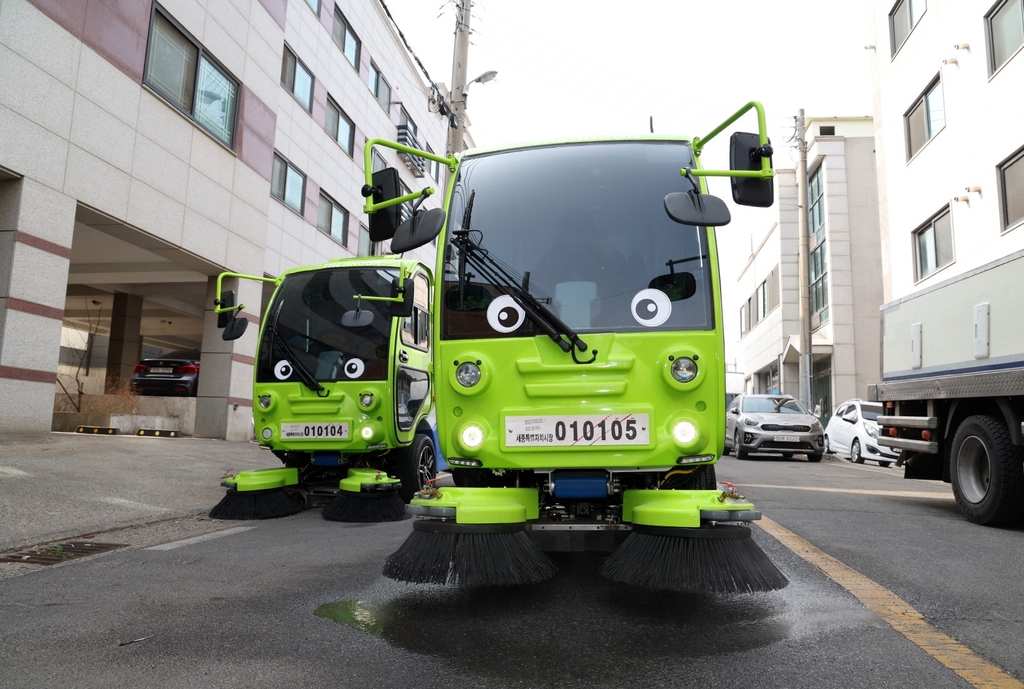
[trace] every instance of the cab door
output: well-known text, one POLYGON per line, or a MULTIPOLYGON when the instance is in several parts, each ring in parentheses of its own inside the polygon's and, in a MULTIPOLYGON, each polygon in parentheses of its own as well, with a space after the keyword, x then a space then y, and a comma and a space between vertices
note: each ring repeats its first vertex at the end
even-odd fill
POLYGON ((395 434, 401 445, 411 443, 419 423, 430 411, 432 394, 430 377, 431 363, 430 300, 430 282, 426 272, 418 271, 413 275, 414 299, 413 314, 401 320, 395 356, 395 385, 394 404, 395 434))

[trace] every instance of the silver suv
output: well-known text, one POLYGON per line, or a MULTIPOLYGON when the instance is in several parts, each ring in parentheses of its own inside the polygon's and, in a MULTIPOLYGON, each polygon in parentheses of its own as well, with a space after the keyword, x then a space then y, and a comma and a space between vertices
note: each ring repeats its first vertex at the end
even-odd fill
POLYGON ((788 395, 740 395, 729 405, 726 416, 726 452, 732 450, 738 459, 745 459, 751 453, 776 453, 788 458, 796 454, 805 454, 810 462, 820 462, 824 450, 823 429, 820 421, 803 407, 798 400, 788 395))

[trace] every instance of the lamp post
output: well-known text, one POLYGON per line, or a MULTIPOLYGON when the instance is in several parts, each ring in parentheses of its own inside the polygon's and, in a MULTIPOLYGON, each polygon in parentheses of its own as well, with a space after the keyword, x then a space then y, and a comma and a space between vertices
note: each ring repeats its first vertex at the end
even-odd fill
POLYGON ((465 130, 466 93, 472 83, 486 83, 493 80, 497 75, 496 71, 490 70, 467 82, 467 68, 472 0, 462 0, 459 6, 453 61, 451 100, 452 123, 447 154, 451 155, 463 151, 465 130))

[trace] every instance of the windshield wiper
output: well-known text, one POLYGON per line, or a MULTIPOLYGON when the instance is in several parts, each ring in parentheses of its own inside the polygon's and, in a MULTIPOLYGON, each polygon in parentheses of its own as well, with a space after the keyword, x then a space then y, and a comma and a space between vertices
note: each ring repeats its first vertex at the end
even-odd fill
MULTIPOLYGON (((567 325, 550 309, 533 296, 529 289, 528 272, 521 281, 514 272, 504 266, 487 251, 469 237, 470 230, 468 224, 464 222, 462 228, 453 232, 453 244, 460 249, 459 270, 460 293, 464 293, 465 273, 466 262, 479 272, 481 277, 501 289, 515 300, 537 327, 554 341, 565 352, 570 353, 577 364, 588 364, 596 360, 596 349, 592 353, 592 359, 580 362, 575 351, 586 352, 587 345, 572 328, 567 325)), ((471 209, 473 197, 472 193, 466 211, 471 209)), ((464 221, 468 219, 468 211, 464 216, 464 221)))
POLYGON ((274 343, 281 349, 283 354, 287 360, 292 365, 293 369, 299 376, 304 385, 314 391, 319 393, 325 389, 297 358, 291 355, 291 349, 280 335, 277 329, 277 325, 280 313, 284 304, 282 299, 270 323, 267 324, 267 329, 274 343))

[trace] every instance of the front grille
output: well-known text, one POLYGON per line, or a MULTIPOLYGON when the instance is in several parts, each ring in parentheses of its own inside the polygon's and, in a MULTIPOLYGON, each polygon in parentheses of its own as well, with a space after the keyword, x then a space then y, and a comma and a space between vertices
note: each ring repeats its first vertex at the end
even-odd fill
POLYGON ((809 432, 811 427, 804 425, 794 425, 772 424, 762 424, 761 428, 766 431, 781 431, 804 432, 809 432))

